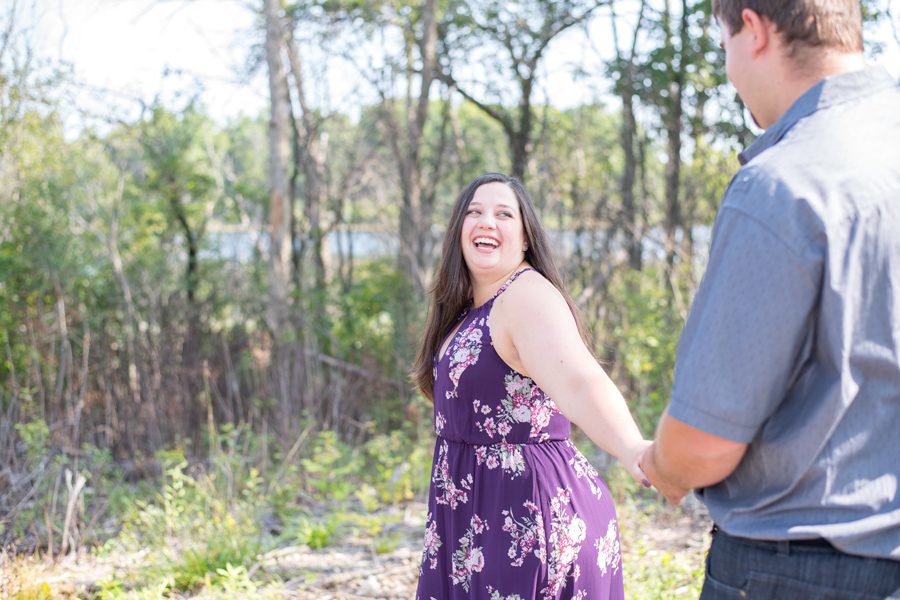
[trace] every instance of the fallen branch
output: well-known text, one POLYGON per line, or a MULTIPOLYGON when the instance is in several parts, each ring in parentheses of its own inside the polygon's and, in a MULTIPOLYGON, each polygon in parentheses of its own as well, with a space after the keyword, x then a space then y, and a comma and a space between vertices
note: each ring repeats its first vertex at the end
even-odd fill
POLYGON ((410 386, 407 382, 389 378, 377 373, 328 355, 326 355, 311 349, 306 349, 305 354, 310 357, 332 367, 372 380, 400 389, 405 389, 410 386))
POLYGON ((77 549, 77 524, 74 519, 76 504, 81 493, 86 483, 86 478, 80 473, 76 471, 74 485, 72 472, 68 467, 65 471, 65 482, 69 494, 64 523, 60 549, 60 556, 64 556, 69 548, 69 542, 71 537, 71 546, 77 549), (70 537, 70 529, 73 531, 70 537))

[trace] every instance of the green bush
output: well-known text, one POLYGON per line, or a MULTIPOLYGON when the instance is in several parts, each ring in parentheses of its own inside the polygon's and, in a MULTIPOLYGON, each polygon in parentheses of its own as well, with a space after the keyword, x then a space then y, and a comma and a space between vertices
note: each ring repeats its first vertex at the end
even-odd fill
POLYGON ((304 515, 297 516, 288 531, 287 538, 298 544, 305 545, 314 550, 323 548, 333 545, 337 540, 341 522, 340 517, 335 513, 318 518, 304 515))
POLYGON ((394 504, 427 494, 431 473, 432 450, 430 440, 417 442, 401 431, 395 431, 390 433, 376 436, 364 444, 362 450, 365 468, 361 474, 364 481, 372 486, 381 502, 387 504, 394 504))
POLYGON ((120 535, 108 543, 106 550, 150 548, 158 558, 131 576, 127 588, 115 580, 106 583, 101 598, 156 598, 171 591, 192 591, 202 587, 237 586, 242 580, 239 574, 255 561, 267 542, 260 527, 260 512, 264 502, 259 471, 237 452, 228 451, 228 438, 239 439, 243 434, 226 429, 221 437, 224 447, 208 469, 198 465, 190 469, 181 449, 169 450, 157 456, 166 467, 160 490, 151 497, 138 501, 126 515, 120 535))
POLYGON ((53 443, 47 424, 41 418, 15 425, 16 433, 23 447, 26 468, 36 475, 33 481, 34 489, 27 493, 33 500, 24 502, 12 517, 11 532, 19 540, 29 535, 36 545, 49 545, 50 539, 54 541, 54 552, 60 551, 58 535, 63 529, 66 509, 69 500, 66 482, 67 476, 73 483, 79 476, 85 479, 76 507, 73 524, 77 527, 80 544, 84 546, 94 545, 110 534, 97 528, 118 517, 135 498, 135 487, 125 483, 122 468, 115 462, 109 449, 83 444, 77 456, 62 453, 53 443), (47 529, 48 522, 53 531, 51 535, 47 529))
POLYGON ((187 550, 169 567, 174 589, 183 591, 194 590, 202 586, 216 586, 224 579, 229 581, 242 570, 246 573, 246 567, 256 559, 260 548, 258 542, 236 532, 229 532, 227 530, 221 534, 207 538, 198 546, 187 550))
POLYGON ((659 275, 653 268, 640 272, 628 272, 613 293, 622 300, 617 305, 623 313, 611 331, 625 373, 634 386, 635 397, 630 398, 632 410, 643 432, 648 435, 653 432, 656 424, 670 397, 676 347, 683 326, 683 322, 670 301, 667 288, 659 282, 659 275))
POLYGON ((625 567, 625 582, 626 598, 637 600, 650 600, 688 598, 698 598, 704 575, 703 562, 686 553, 673 554, 672 552, 652 549, 645 540, 636 547, 637 560, 631 560, 625 567))
POLYGON ((27 466, 31 469, 35 468, 47 455, 49 447, 49 429, 46 423, 41 419, 36 419, 29 422, 15 424, 15 429, 22 443, 26 449, 25 457, 26 455, 27 466))
POLYGON ((300 461, 306 482, 316 499, 331 503, 341 503, 348 499, 357 487, 359 478, 365 467, 358 449, 352 447, 341 441, 333 431, 324 431, 319 433, 308 456, 300 461))

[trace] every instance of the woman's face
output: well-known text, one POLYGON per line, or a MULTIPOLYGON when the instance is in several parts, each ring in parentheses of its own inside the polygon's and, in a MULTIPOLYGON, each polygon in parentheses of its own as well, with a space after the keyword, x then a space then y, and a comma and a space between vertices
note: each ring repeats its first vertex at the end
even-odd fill
POLYGON ((523 260, 526 242, 518 199, 512 189, 502 182, 491 182, 480 186, 476 191, 467 208, 462 227, 460 243, 465 262, 473 278, 500 278, 516 268, 523 260))

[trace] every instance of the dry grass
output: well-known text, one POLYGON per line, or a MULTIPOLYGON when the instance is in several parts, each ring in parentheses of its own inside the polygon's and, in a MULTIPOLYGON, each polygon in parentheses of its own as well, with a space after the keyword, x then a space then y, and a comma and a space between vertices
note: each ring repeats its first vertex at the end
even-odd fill
MULTIPOLYGON (((363 598, 407 600, 413 596, 420 557, 421 524, 424 520, 425 506, 421 501, 394 508, 400 516, 391 532, 397 545, 385 552, 378 539, 364 534, 351 536, 330 547, 314 551, 305 546, 282 547, 262 555, 245 573, 254 585, 238 595, 242 598, 287 598, 326 600, 353 600, 363 598)), ((626 581, 626 597, 635 600, 697 598, 702 580, 703 557, 708 543, 708 517, 694 502, 675 510, 665 507, 654 498, 621 499, 618 506, 626 581)), ((4 552, 1 556, 0 598, 16 600, 74 599, 101 598, 99 583, 125 579, 153 558, 142 554, 86 555, 70 556, 53 563, 29 556, 12 556, 4 552)), ((173 594, 158 584, 107 595, 111 598, 159 599, 166 598, 229 598, 223 590, 202 589, 192 595, 173 594)))

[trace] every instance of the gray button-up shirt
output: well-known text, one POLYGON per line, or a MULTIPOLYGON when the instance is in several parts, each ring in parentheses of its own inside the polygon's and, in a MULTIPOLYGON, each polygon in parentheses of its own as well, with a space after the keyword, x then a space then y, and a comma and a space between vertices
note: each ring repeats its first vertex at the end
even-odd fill
POLYGON ((709 263, 678 347, 670 414, 678 420, 718 436, 749 444, 747 454, 733 474, 722 482, 698 492, 717 524, 730 534, 747 538, 780 540, 823 537, 848 553, 900 560, 900 224, 900 88, 884 69, 871 68, 826 79, 809 90, 741 156, 742 167, 729 185, 715 223, 709 263))

